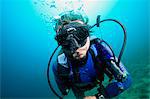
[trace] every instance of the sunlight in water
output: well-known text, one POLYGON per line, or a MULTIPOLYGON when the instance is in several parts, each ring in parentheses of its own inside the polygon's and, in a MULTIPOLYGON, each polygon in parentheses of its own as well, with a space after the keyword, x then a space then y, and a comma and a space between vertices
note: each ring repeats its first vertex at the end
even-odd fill
POLYGON ((117 2, 119 0, 35 0, 33 1, 32 2, 34 7, 44 20, 47 24, 52 25, 54 25, 50 23, 54 23, 53 20, 53 19, 58 18, 60 13, 67 11, 71 11, 72 10, 77 11, 81 13, 85 16, 88 16, 91 21, 90 21, 91 23, 96 20, 95 19, 97 15, 102 15, 104 16, 109 13, 109 12, 112 8, 117 2))

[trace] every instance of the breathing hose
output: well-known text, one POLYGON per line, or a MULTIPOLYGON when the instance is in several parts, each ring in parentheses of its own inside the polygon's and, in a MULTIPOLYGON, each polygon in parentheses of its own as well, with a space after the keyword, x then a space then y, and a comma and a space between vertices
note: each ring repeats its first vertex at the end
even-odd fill
MULTIPOLYGON (((93 27, 92 25, 90 29, 91 29, 96 26, 99 27, 100 23, 106 22, 107 21, 111 21, 116 23, 120 25, 123 31, 124 35, 124 40, 122 45, 121 50, 118 57, 118 62, 114 56, 114 59, 116 64, 118 67, 121 60, 121 58, 123 54, 126 44, 126 42, 127 36, 126 31, 123 25, 118 21, 114 19, 107 19, 100 21, 100 15, 97 16, 97 21, 95 25, 94 23, 93 27)), ((113 53, 114 55, 114 53, 110 46, 108 46, 108 43, 107 45, 111 50, 113 53)), ((105 41, 104 43, 106 43, 105 41)))
POLYGON ((58 94, 54 89, 52 86, 50 79, 49 73, 50 69, 50 64, 55 53, 59 47, 59 44, 55 49, 50 58, 48 63, 47 72, 47 78, 49 86, 52 91, 59 99, 63 99, 63 97, 58 94))

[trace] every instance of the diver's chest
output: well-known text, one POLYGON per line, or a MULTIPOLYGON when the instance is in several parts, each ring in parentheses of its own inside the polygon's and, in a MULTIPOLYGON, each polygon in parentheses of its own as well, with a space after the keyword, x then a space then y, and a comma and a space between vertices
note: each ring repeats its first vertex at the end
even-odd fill
POLYGON ((86 83, 95 81, 97 77, 97 74, 96 69, 94 65, 95 65, 90 55, 89 56, 87 62, 84 66, 82 66, 78 67, 77 72, 72 72, 74 70, 71 70, 72 73, 72 77, 70 78, 74 78, 72 79, 76 81, 74 82, 86 83))
POLYGON ((84 83, 87 82, 91 82, 95 80, 97 76, 96 73, 96 71, 94 67, 94 64, 92 64, 89 66, 82 67, 79 69, 79 73, 78 71, 79 75, 80 81, 84 83))

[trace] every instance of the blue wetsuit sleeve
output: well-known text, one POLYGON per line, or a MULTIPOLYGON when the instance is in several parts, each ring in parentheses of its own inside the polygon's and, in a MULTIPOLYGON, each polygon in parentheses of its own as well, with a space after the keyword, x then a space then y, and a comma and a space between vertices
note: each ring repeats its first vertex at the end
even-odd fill
MULTIPOLYGON (((109 70, 114 77, 115 79, 112 83, 108 84, 105 89, 105 96, 106 98, 110 98, 114 97, 118 95, 130 87, 132 82, 131 77, 124 65, 120 62, 119 66, 116 66, 116 68, 119 68, 115 70, 114 67, 115 69, 115 63, 113 64, 112 65, 111 61, 107 61, 107 63, 105 60, 105 64, 108 71, 109 70), (121 71, 122 75, 121 73, 121 77, 118 76, 120 76, 120 72, 116 71, 118 70, 121 71)), ((101 45, 100 44, 101 52, 102 54, 105 59, 109 59, 113 56, 112 55, 111 51, 107 48, 101 45)))
MULTIPOLYGON (((124 91, 128 89, 131 85, 132 81, 131 76, 127 71, 127 70, 121 62, 119 67, 120 69, 123 73, 123 76, 125 76, 121 78, 119 77, 118 79, 118 75, 120 75, 116 72, 113 73, 115 78, 115 80, 111 82, 111 83, 106 86, 105 91, 105 95, 106 93, 105 97, 107 98, 111 98, 116 96, 120 94, 124 91)), ((111 64, 109 65, 113 65, 115 64, 111 64)))
POLYGON ((131 77, 132 76, 128 75, 125 81, 121 82, 115 81, 117 82, 113 82, 108 85, 107 86, 105 90, 105 96, 106 98, 110 98, 114 97, 118 95, 127 89, 131 86, 131 77))
POLYGON ((62 71, 64 70, 61 65, 57 63, 57 65, 53 65, 53 73, 54 71, 55 80, 57 84, 59 89, 63 95, 67 95, 69 90, 69 85, 68 78, 67 77, 63 75, 62 71))

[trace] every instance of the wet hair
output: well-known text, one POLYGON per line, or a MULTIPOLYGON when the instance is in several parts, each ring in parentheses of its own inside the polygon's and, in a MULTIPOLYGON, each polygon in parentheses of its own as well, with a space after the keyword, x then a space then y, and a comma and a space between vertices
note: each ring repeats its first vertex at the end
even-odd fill
POLYGON ((55 20, 56 23, 54 29, 57 33, 57 30, 61 27, 62 27, 67 24, 68 24, 73 21, 78 20, 82 21, 85 25, 86 24, 88 23, 88 17, 86 16, 84 16, 80 13, 76 11, 66 11, 68 12, 64 12, 59 15, 60 17, 60 18, 55 20))

